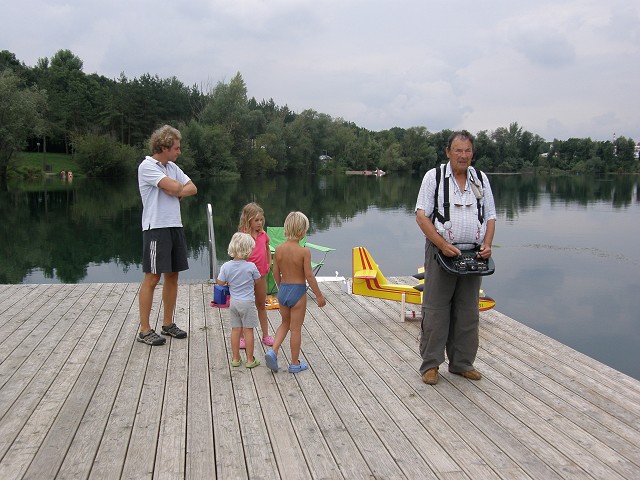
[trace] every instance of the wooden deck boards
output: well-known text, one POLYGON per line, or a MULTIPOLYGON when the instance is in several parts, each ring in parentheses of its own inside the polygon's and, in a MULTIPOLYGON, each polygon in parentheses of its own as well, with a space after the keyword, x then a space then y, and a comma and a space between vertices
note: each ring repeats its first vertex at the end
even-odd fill
MULTIPOLYGON (((476 365, 485 377, 477 383, 448 373, 444 364, 438 386, 425 386, 417 373, 419 322, 399 320, 400 303, 348 295, 335 282, 321 285, 329 304, 321 310, 310 297, 303 332, 302 356, 312 368, 297 375, 287 373, 288 341, 280 352, 281 370, 275 375, 264 366, 264 348, 260 345, 256 355, 263 365, 254 369, 230 367, 228 311, 210 307, 211 287, 205 284, 181 284, 175 321, 190 332, 187 340, 170 340, 165 346, 152 348, 135 341, 138 315, 138 284, 0 285, 0 318, 4 334, 0 342, 0 479, 111 478, 274 479, 430 478, 445 479, 640 479, 640 383, 495 311, 482 312, 480 349, 476 365)), ((152 310, 152 323, 161 319, 160 287, 152 310)), ((279 325, 279 311, 268 311, 272 331, 279 325)))

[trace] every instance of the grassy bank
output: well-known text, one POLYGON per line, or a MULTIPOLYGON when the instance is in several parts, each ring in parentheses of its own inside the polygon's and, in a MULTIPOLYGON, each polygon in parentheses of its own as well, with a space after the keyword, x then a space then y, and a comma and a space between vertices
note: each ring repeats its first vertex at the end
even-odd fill
POLYGON ((77 164, 72 155, 57 153, 47 153, 21 152, 12 163, 13 169, 20 175, 32 176, 36 173, 57 174, 63 170, 67 173, 70 169, 76 175, 80 172, 77 164))

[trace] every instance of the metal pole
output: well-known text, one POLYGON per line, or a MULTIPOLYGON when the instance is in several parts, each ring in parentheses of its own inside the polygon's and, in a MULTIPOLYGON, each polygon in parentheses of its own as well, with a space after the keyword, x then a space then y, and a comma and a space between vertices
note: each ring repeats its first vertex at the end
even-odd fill
POLYGON ((217 275, 217 263, 215 241, 212 207, 211 204, 207 204, 207 220, 208 226, 209 248, 209 258, 210 276, 210 280, 215 282, 217 275))

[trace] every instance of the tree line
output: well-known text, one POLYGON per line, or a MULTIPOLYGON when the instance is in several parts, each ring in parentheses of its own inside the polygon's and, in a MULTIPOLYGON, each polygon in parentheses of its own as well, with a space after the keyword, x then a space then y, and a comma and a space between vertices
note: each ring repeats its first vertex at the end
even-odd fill
MULTIPOLYGON (((0 180, 20 166, 16 162, 19 152, 26 150, 73 153, 85 175, 108 177, 132 174, 147 150, 145 142, 154 129, 165 123, 177 126, 183 133, 182 163, 190 175, 242 176, 260 173, 309 173, 348 170, 375 170, 421 173, 445 160, 444 150, 451 131, 430 132, 426 127, 394 128, 376 132, 358 126, 352 122, 308 109, 298 113, 273 101, 249 98, 246 85, 239 71, 229 82, 219 82, 214 86, 187 86, 175 77, 164 79, 150 73, 131 79, 123 73, 116 79, 83 73, 83 61, 69 50, 59 50, 50 58, 40 58, 34 67, 27 66, 6 49, 0 52, 0 180)), ((508 126, 476 133, 475 153, 476 165, 487 172, 541 171, 545 173, 582 172, 586 173, 637 172, 639 167, 634 155, 635 141, 622 137, 609 141, 573 138, 549 141, 523 129, 515 122, 508 126)))

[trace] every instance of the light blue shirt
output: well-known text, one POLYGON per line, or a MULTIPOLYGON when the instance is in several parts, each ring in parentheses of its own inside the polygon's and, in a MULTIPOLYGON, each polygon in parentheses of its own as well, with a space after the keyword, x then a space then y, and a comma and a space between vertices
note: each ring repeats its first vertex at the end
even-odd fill
POLYGON ((166 193, 157 185, 163 178, 168 177, 178 181, 184 185, 191 180, 174 162, 167 162, 166 166, 148 155, 140 164, 138 168, 138 182, 143 205, 142 222, 142 231, 159 228, 182 227, 179 198, 166 193))
POLYGON ((245 260, 233 260, 223 264, 218 275, 218 280, 229 284, 230 295, 233 300, 244 301, 255 301, 255 281, 261 277, 261 276, 256 266, 253 262, 249 262, 245 260))

